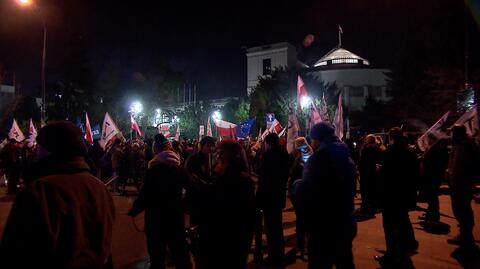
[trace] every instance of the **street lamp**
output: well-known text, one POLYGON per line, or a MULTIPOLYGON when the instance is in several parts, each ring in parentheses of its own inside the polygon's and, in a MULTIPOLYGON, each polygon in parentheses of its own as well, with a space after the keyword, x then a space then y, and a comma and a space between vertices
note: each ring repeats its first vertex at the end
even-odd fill
POLYGON ((312 103, 312 99, 308 96, 304 96, 301 98, 300 105, 301 103, 301 108, 303 109, 307 107, 312 103))
MULTIPOLYGON (((41 12, 37 12, 42 22, 43 28, 43 46, 42 53, 41 76, 41 81, 42 95, 41 118, 41 123, 43 124, 45 123, 46 103, 46 98, 45 79, 46 73, 45 69, 46 63, 46 48, 47 42, 46 44, 47 36, 47 30, 46 23, 44 18, 41 14, 41 12)), ((35 10, 37 10, 37 8, 34 4, 32 0, 17 0, 18 5, 22 6, 23 7, 31 7, 35 10)))
POLYGON ((138 101, 135 101, 131 103, 129 112, 133 114, 134 117, 143 111, 143 107, 142 103, 138 101))
POLYGON ((217 110, 218 111, 214 111, 212 115, 212 118, 214 121, 221 120, 222 116, 220 112, 217 110))

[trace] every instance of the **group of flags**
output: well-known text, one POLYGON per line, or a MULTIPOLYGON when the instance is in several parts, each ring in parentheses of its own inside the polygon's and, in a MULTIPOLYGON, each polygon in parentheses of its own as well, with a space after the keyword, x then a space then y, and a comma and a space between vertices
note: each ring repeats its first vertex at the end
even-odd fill
MULTIPOLYGON (((450 111, 448 111, 434 124, 417 140, 417 144, 419 149, 424 152, 428 151, 433 145, 441 139, 448 137, 448 129, 446 132, 443 127, 447 120, 450 114, 450 111)), ((477 104, 475 104, 456 121, 453 125, 465 125, 468 135, 472 137, 480 137, 480 132, 479 119, 477 107, 477 104)))

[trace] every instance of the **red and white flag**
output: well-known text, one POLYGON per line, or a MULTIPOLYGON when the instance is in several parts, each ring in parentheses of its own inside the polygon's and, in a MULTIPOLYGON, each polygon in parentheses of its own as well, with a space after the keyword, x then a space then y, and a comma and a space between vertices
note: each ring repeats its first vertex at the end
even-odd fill
POLYGON ((17 141, 17 142, 21 142, 26 139, 23 133, 19 127, 15 119, 14 118, 12 125, 12 126, 9 132, 8 137, 17 141))
POLYGON ((136 132, 139 137, 143 137, 143 133, 140 128, 138 124, 134 118, 132 114, 131 116, 131 129, 136 132))
POLYGON ((283 128, 280 123, 277 119, 275 119, 272 124, 270 128, 268 129, 269 133, 274 133, 279 134, 282 130, 283 128))
POLYGON ((337 137, 341 140, 343 138, 344 134, 343 115, 342 98, 342 94, 340 93, 338 101, 337 110, 336 108, 333 125, 335 126, 335 133, 337 137))
POLYGON ((168 123, 163 123, 158 126, 159 132, 160 133, 164 135, 166 139, 171 137, 170 128, 170 124, 168 123))
POLYGON ((303 97, 304 98, 308 98, 308 93, 306 89, 305 85, 300 75, 298 75, 297 84, 297 106, 298 110, 301 110, 301 105, 303 97))
POLYGON ((89 120, 88 113, 86 113, 86 117, 85 132, 85 140, 89 145, 93 145, 93 134, 89 120))
POLYGON ((180 140, 180 134, 181 136, 180 131, 180 129, 178 123, 177 125, 175 137, 175 140, 178 141, 180 140))
POLYGON ((213 137, 212 130, 211 126, 210 117, 208 117, 207 124, 207 129, 206 136, 213 137))
POLYGON ((442 138, 447 137, 447 134, 444 132, 442 132, 442 127, 448 118, 450 111, 446 113, 433 125, 421 136, 418 138, 417 142, 418 146, 421 151, 425 152, 439 140, 442 138))
POLYGON ((99 145, 104 149, 106 149, 107 144, 114 138, 119 134, 121 135, 121 132, 111 117, 108 112, 105 115, 104 120, 102 126, 102 132, 101 137, 99 141, 99 145))
MULTIPOLYGON (((236 124, 221 120, 216 120, 215 123, 217 131, 218 136, 221 137, 227 136, 231 136, 232 132, 232 128, 235 134, 236 132, 237 125, 236 124)), ((207 136, 208 134, 208 128, 207 130, 207 136)))
POLYGON ((237 140, 236 137, 236 128, 234 129, 232 125, 230 128, 230 136, 233 140, 237 140))
POLYGON ((472 137, 480 137, 479 117, 478 114, 477 108, 477 104, 475 104, 456 121, 455 124, 461 125, 465 125, 466 129, 468 135, 472 137))

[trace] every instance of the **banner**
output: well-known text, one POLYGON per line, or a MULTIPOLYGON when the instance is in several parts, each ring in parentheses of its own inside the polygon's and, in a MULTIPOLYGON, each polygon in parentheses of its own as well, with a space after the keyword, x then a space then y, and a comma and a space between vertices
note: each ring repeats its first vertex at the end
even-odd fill
POLYGON ((270 134, 271 133, 274 133, 279 134, 283 128, 278 120, 275 119, 274 121, 268 130, 270 134))
POLYGON ((12 125, 12 126, 9 132, 8 137, 17 141, 17 142, 21 142, 26 139, 23 133, 19 127, 15 119, 14 118, 12 125))
POLYGON ((122 134, 121 133, 117 126, 111 117, 108 112, 105 115, 104 120, 102 126, 102 132, 101 137, 99 141, 99 145, 104 149, 106 149, 107 144, 118 134, 122 134))
POLYGON ((425 152, 433 145, 439 140, 442 138, 447 137, 447 134, 441 130, 442 127, 446 121, 450 113, 450 111, 448 111, 433 125, 420 137, 418 138, 417 142, 418 146, 421 151, 425 152))

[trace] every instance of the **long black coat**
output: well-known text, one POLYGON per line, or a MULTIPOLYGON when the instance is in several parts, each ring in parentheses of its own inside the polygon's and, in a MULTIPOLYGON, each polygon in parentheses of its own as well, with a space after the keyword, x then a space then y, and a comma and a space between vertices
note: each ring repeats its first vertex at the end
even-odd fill
POLYGON ((286 195, 287 183, 289 175, 289 158, 288 153, 283 147, 276 147, 264 152, 259 170, 259 174, 257 194, 257 203, 260 208, 284 208, 286 203, 286 195))
POLYGON ((381 182, 380 186, 381 190, 381 205, 382 209, 410 209, 414 207, 416 203, 416 187, 419 177, 419 161, 414 151, 404 144, 393 144, 388 146, 385 152, 381 172, 381 182))

